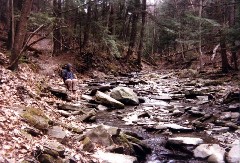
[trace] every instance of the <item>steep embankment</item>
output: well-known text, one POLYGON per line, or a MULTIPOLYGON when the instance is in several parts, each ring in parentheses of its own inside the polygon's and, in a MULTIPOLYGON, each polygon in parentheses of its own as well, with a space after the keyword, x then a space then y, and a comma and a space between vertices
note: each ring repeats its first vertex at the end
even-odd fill
MULTIPOLYGON (((0 66, 0 132, 1 143, 0 156, 0 162, 20 162, 24 160, 34 160, 34 155, 39 155, 37 151, 44 148, 50 142, 55 142, 57 138, 51 138, 43 132, 45 128, 40 127, 48 127, 50 122, 55 124, 60 123, 64 126, 68 126, 80 130, 86 126, 80 122, 76 122, 62 118, 59 115, 51 104, 51 102, 56 102, 60 100, 48 93, 44 94, 44 89, 47 89, 47 86, 56 85, 62 85, 61 79, 54 77, 50 78, 47 76, 35 73, 25 64, 21 64, 18 72, 12 72, 6 69, 2 66, 0 66), (48 123, 44 126, 43 119, 37 117, 42 116, 47 118, 48 123), (32 114, 34 112, 33 116, 25 113, 28 112, 32 114)), ((81 152, 76 152, 76 148, 81 145, 77 144, 72 146, 66 143, 63 147, 65 151, 68 151, 68 156, 71 157, 75 156, 76 158, 84 160, 88 163, 88 157, 84 156, 81 152)), ((79 92, 71 96, 74 98, 77 97, 79 92)), ((69 131, 63 134, 71 134, 71 132, 69 131)))

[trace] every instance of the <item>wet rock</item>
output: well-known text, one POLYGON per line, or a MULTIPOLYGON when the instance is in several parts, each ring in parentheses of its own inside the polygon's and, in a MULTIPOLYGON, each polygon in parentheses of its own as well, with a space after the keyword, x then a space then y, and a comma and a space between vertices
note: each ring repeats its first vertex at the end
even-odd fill
POLYGON ((169 129, 173 131, 180 131, 185 132, 192 131, 192 128, 184 127, 177 124, 169 124, 159 123, 158 125, 154 127, 155 129, 160 130, 169 129))
POLYGON ((88 136, 91 141, 98 144, 106 147, 109 146, 113 145, 113 141, 111 137, 112 136, 104 126, 105 125, 100 125, 95 128, 94 128, 87 133, 86 132, 86 136, 88 136))
POLYGON ((226 103, 235 102, 239 102, 240 91, 239 93, 239 91, 237 92, 228 92, 223 98, 223 103, 228 104, 226 103))
POLYGON ((112 136, 118 136, 120 134, 121 130, 120 128, 111 126, 103 125, 104 129, 106 129, 108 133, 112 136))
POLYGON ((103 93, 99 91, 98 90, 96 94, 95 97, 96 95, 96 100, 100 103, 104 105, 105 105, 115 108, 119 109, 123 109, 124 108, 124 104, 116 100, 108 95, 103 93))
POLYGON ((229 122, 225 123, 225 126, 230 128, 231 130, 235 130, 239 129, 238 125, 237 125, 232 122, 229 122))
POLYGON ((95 147, 93 143, 92 142, 89 137, 85 137, 85 138, 82 143, 83 145, 83 150, 89 152, 93 152, 95 147))
POLYGON ((151 152, 151 148, 141 140, 140 140, 136 137, 134 137, 126 134, 124 135, 128 141, 136 144, 140 146, 143 150, 144 151, 146 151, 144 153, 146 154, 151 152))
POLYGON ((114 153, 123 154, 124 152, 124 147, 122 146, 113 145, 108 147, 107 146, 106 150, 112 153, 114 153))
POLYGON ((228 163, 239 163, 240 161, 240 144, 237 144, 233 145, 233 146, 227 155, 226 160, 227 158, 228 163))
POLYGON ((228 107, 228 110, 234 112, 239 112, 240 108, 240 104, 238 102, 237 104, 233 104, 228 107))
POLYGON ((50 128, 49 128, 47 133, 49 136, 58 140, 61 142, 66 136, 66 131, 64 131, 62 127, 58 126, 54 126, 50 128))
POLYGON ((98 110, 103 111, 108 110, 108 107, 107 107, 103 105, 98 105, 97 108, 98 110))
POLYGON ((230 120, 231 118, 231 112, 223 112, 221 116, 218 118, 221 120, 230 120))
POLYGON ((63 160, 59 158, 56 158, 50 155, 46 154, 41 154, 38 158, 39 162, 42 163, 63 163, 63 160))
POLYGON ((100 162, 115 163, 137 163, 137 158, 132 156, 120 154, 111 153, 101 152, 103 151, 100 151, 96 152, 93 156, 98 159, 102 161, 100 162))
POLYGON ((81 97, 83 99, 89 102, 94 101, 94 98, 92 96, 86 95, 83 94, 81 97))
POLYGON ((43 112, 40 108, 27 107, 25 108, 24 108, 22 112, 20 114, 23 119, 32 126, 40 130, 45 131, 47 130, 49 126, 50 120, 43 112))
POLYGON ((207 158, 208 156, 208 162, 220 163, 224 163, 225 149, 221 147, 217 144, 202 144, 200 145, 196 148, 194 150, 194 157, 201 158, 207 158))
POLYGON ((140 104, 141 103, 145 103, 146 99, 145 101, 145 98, 141 97, 138 98, 140 104))
POLYGON ((127 87, 117 87, 115 88, 114 88, 111 92, 110 96, 115 99, 123 103, 123 104, 130 105, 137 105, 139 104, 139 100, 136 93, 133 92, 133 90, 127 87))
POLYGON ((186 98, 190 99, 194 99, 198 96, 201 96, 205 94, 199 90, 195 90, 193 87, 192 89, 186 90, 182 93, 184 93, 186 98))
POLYGON ((197 96, 197 99, 200 101, 208 101, 208 99, 209 101, 208 96, 197 96))
POLYGON ((238 118, 240 115, 240 113, 236 112, 231 112, 231 119, 238 119, 238 118))
POLYGON ((185 97, 185 94, 171 94, 171 96, 170 94, 171 98, 175 100, 182 99, 185 97))
POLYGON ((145 117, 149 118, 152 116, 147 112, 144 112, 140 114, 139 113, 138 118, 147 118, 145 117))
POLYGON ((214 128, 209 131, 212 131, 214 133, 224 133, 229 131, 229 127, 217 127, 219 128, 214 128))
POLYGON ((204 143, 202 142, 204 141, 200 138, 186 137, 177 137, 173 138, 169 138, 168 141, 169 143, 173 144, 182 145, 180 144, 189 145, 196 145, 204 143))
POLYGON ((169 94, 160 94, 162 95, 155 96, 151 96, 152 99, 161 100, 165 101, 169 101, 173 99, 172 98, 169 94))
POLYGON ((201 110, 197 107, 193 107, 193 108, 190 109, 192 110, 188 110, 188 113, 192 115, 193 116, 197 117, 201 117, 205 115, 207 113, 200 111, 201 110))
POLYGON ((180 116, 184 113, 183 112, 177 109, 176 110, 175 109, 171 115, 174 116, 180 116))
POLYGON ((167 103, 168 102, 157 100, 159 101, 151 101, 143 104, 143 106, 152 107, 163 107, 169 109, 175 108, 174 107, 174 106, 167 103))
POLYGON ((48 90, 54 95, 59 98, 63 99, 64 100, 68 100, 69 98, 67 93, 67 89, 64 87, 48 87, 48 90))
POLYGON ((206 124, 196 120, 192 122, 193 126, 197 129, 199 130, 203 130, 207 128, 206 124))

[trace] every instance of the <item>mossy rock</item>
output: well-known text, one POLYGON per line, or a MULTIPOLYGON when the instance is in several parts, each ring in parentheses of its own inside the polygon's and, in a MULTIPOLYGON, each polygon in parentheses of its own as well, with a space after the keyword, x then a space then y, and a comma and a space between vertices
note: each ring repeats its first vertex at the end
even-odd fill
POLYGON ((95 148, 93 143, 92 142, 89 137, 87 137, 83 140, 82 144, 83 142, 83 150, 86 151, 90 152, 94 151, 94 147, 95 148))
POLYGON ((124 146, 124 154, 135 156, 138 156, 136 157, 140 158, 147 156, 145 155, 151 152, 151 150, 147 145, 137 138, 134 137, 126 134, 125 133, 121 133, 120 135, 114 137, 114 143, 118 144, 119 145, 124 146))
POLYGON ((50 155, 46 154, 43 154, 39 156, 38 159, 40 163, 63 163, 63 160, 59 158, 56 158, 50 155))
POLYGON ((40 130, 45 131, 47 130, 49 126, 50 120, 43 112, 41 109, 37 108, 30 107, 26 107, 22 112, 21 114, 20 114, 23 119, 32 126, 40 130))

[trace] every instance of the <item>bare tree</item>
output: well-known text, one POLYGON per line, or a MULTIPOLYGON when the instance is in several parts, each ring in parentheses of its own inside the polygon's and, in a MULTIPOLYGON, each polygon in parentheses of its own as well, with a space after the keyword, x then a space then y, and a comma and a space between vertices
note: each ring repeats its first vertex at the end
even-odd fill
POLYGON ((128 50, 126 57, 127 62, 128 61, 133 52, 134 47, 135 47, 137 35, 137 27, 138 19, 140 4, 140 0, 134 0, 134 10, 132 14, 132 26, 130 38, 128 50))
POLYGON ((145 30, 146 16, 146 0, 143 0, 142 3, 142 23, 141 27, 140 40, 138 52, 138 59, 137 61, 139 65, 141 65, 141 61, 143 49, 143 45, 144 37, 145 30))
POLYGON ((18 26, 16 30, 16 35, 15 35, 13 47, 11 52, 10 65, 9 69, 12 70, 17 70, 18 66, 19 57, 18 57, 22 48, 24 43, 24 39, 27 31, 27 27, 28 17, 30 13, 32 5, 33 0, 25 0, 22 6, 21 14, 20 17, 18 26))

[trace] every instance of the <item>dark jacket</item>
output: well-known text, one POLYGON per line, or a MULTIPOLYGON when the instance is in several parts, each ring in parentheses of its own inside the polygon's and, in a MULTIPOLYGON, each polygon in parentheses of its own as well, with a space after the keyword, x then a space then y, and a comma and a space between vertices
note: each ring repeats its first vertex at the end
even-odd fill
POLYGON ((64 82, 68 79, 75 79, 75 77, 72 71, 71 72, 68 68, 64 68, 62 71, 62 77, 64 82))

